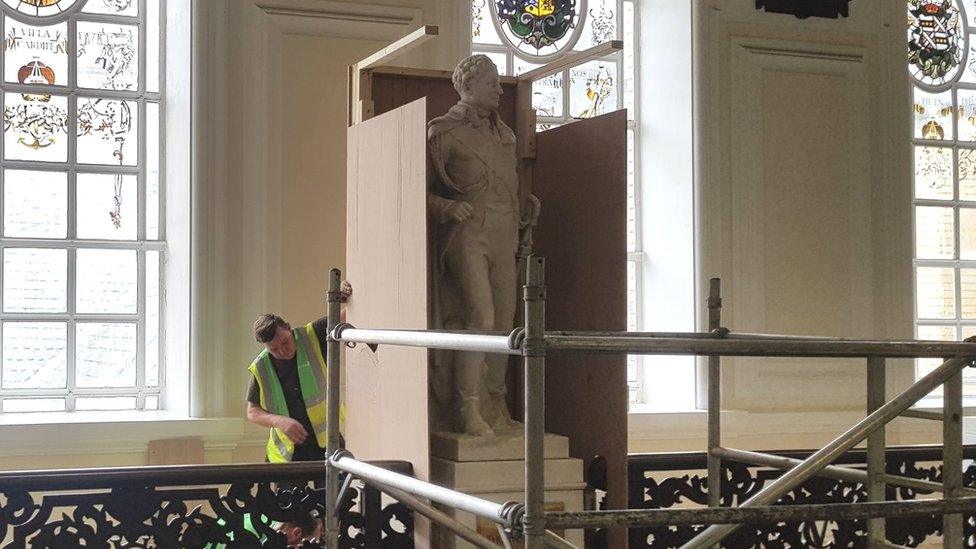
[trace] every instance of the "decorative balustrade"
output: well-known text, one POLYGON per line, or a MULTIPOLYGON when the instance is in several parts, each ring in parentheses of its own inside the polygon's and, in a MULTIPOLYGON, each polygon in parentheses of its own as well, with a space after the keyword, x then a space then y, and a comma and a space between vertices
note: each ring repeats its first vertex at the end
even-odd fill
MULTIPOLYGON (((321 516, 324 512, 324 490, 313 487, 325 478, 324 462, 283 464, 205 465, 9 472, 0 474, 0 545, 3 549, 86 547, 151 548, 286 548, 286 538, 273 525, 294 520, 303 515, 321 516), (257 536, 244 525, 250 523, 257 536)), ((353 484, 339 504, 340 548, 374 547, 413 548, 413 513, 397 501, 383 502, 378 491, 353 484)), ((410 475, 413 469, 407 462, 375 462, 382 467, 410 475)), ((306 542, 302 547, 320 547, 317 542, 306 542)))
MULTIPOLYGON (((706 506, 707 500, 706 452, 683 453, 634 454, 628 457, 629 508, 644 509, 706 506)), ((866 546, 866 522, 861 520, 845 521, 812 521, 747 525, 731 534, 722 543, 722 547, 740 549, 752 547, 830 549, 866 546)), ((886 473, 938 482, 942 481, 941 464, 942 450, 941 446, 891 447, 886 452, 886 473)), ((854 503, 867 501, 866 486, 856 483, 815 477, 780 499, 776 505, 834 503, 854 503)), ((723 461, 722 506, 739 505, 783 473, 779 470, 723 461)), ((942 516, 887 520, 887 537, 890 542, 907 547, 917 547, 929 537, 941 535, 942 516)), ((703 530, 701 526, 630 529, 630 549, 643 547, 664 548, 679 547, 703 530)), ((965 471, 964 486, 973 487, 976 483, 976 445, 964 446, 965 471)), ((834 463, 864 470, 866 461, 866 450, 852 450, 834 463)), ((888 486, 887 500, 911 500, 929 494, 925 491, 888 486)), ((976 547, 976 516, 970 515, 964 521, 965 547, 976 547)), ((803 459, 814 451, 774 451, 769 453, 803 459)))

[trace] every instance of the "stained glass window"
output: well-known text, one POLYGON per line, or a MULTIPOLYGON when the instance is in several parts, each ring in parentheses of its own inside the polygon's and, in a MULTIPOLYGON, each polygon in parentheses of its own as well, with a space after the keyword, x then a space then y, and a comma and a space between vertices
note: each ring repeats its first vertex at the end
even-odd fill
POLYGON ((0 413, 46 411, 158 409, 161 386, 160 351, 161 269, 165 255, 160 166, 163 120, 161 113, 163 19, 159 0, 0 0, 0 28, 4 29, 2 76, 0 84, 4 121, 0 173, 0 413))
MULTIPOLYGON (((913 126, 915 281, 916 336, 920 339, 958 340, 976 333, 976 207, 976 114, 976 54, 972 38, 976 28, 976 0, 948 0, 936 3, 920 0, 909 0, 907 4, 908 26, 908 71, 913 81, 913 126)), ((918 375, 924 375, 940 364, 935 358, 917 361, 918 375)), ((967 396, 976 396, 976 371, 965 374, 967 396)))
MULTIPOLYGON (((532 100, 538 122, 537 131, 545 131, 582 119, 608 113, 624 107, 628 109, 628 200, 627 205, 628 245, 628 329, 639 329, 641 265, 640 219, 638 194, 639 172, 636 151, 639 138, 635 107, 637 51, 634 47, 637 22, 637 0, 472 0, 472 51, 490 56, 503 74, 516 76, 532 70, 568 52, 582 50, 613 40, 624 40, 624 51, 580 65, 534 83, 532 100), (550 27, 540 22, 540 16, 553 16, 550 27), (524 25, 513 24, 515 14, 524 25)), ((629 357, 628 369, 631 403, 642 402, 641 373, 638 357, 629 357)))

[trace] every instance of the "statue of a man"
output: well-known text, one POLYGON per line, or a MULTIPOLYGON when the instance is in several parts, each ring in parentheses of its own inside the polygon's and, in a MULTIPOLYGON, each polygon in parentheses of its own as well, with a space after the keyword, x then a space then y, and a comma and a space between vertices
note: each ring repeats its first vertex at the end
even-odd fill
MULTIPOLYGON (((433 169, 428 195, 428 210, 431 217, 438 263, 441 308, 444 313, 441 327, 464 330, 509 332, 512 328, 517 305, 517 257, 529 255, 531 244, 531 227, 540 212, 538 200, 531 196, 524 202, 520 200, 515 134, 499 117, 497 110, 502 90, 496 66, 486 55, 474 55, 460 61, 453 74, 452 80, 461 100, 443 116, 433 119, 428 125, 428 146, 433 169), (444 305, 452 300, 444 294, 454 294, 453 304, 444 305)), ((477 436, 490 435, 496 430, 515 426, 506 404, 506 374, 507 356, 472 352, 457 352, 453 358, 453 390, 455 427, 458 431, 477 436)))

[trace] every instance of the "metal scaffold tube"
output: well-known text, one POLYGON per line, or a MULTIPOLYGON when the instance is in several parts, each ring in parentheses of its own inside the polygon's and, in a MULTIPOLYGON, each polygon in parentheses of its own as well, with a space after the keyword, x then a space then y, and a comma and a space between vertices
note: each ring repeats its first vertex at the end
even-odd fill
POLYGON ((821 520, 850 520, 883 517, 896 518, 965 513, 972 513, 976 508, 976 498, 958 498, 956 499, 916 500, 858 503, 818 504, 706 508, 678 508, 569 512, 555 512, 546 514, 550 528, 584 528, 588 529, 617 527, 644 528, 663 526, 685 526, 705 524, 737 525, 751 523, 799 522, 821 520))
POLYGON ((572 333, 546 334, 546 347, 553 351, 572 351, 583 352, 675 355, 793 357, 856 358, 871 356, 890 358, 936 358, 976 356, 976 344, 969 343, 907 342, 860 340, 842 340, 826 338, 775 338, 740 337, 733 333, 720 337, 709 333, 707 337, 699 337, 695 334, 671 334, 676 337, 649 337, 641 334, 608 332, 604 334, 582 335, 572 333))
POLYGON ((527 282, 523 289, 525 329, 525 336, 522 349, 524 370, 525 468, 525 514, 523 521, 527 549, 541 549, 545 546, 546 524, 544 508, 545 486, 544 464, 545 408, 545 346, 544 342, 545 314, 544 257, 533 255, 527 259, 527 282))
POLYGON ((406 492, 391 486, 373 482, 374 486, 415 511, 453 532, 459 537, 483 549, 502 549, 499 545, 494 543, 474 530, 462 524, 448 515, 425 503, 406 492))
POLYGON ((488 519, 509 529, 516 529, 521 525, 522 505, 512 502, 499 504, 425 482, 415 478, 400 474, 356 460, 350 452, 341 450, 331 455, 329 462, 339 469, 362 479, 366 482, 402 490, 408 494, 420 497, 488 519))
MULTIPOLYGON (((327 372, 327 393, 326 397, 327 419, 327 451, 332 452, 339 450, 340 442, 339 424, 340 408, 340 344, 330 336, 327 340, 326 358, 327 372)), ((338 478, 338 470, 327 462, 326 467, 326 506, 324 532, 327 548, 338 548, 339 527, 336 509, 339 491, 338 478)), ((329 335, 340 319, 341 297, 340 293, 341 279, 341 272, 337 269, 331 269, 329 280, 327 326, 329 335)))
MULTIPOLYGON (((708 445, 707 464, 707 502, 709 507, 717 508, 721 506, 722 484, 721 457, 713 451, 721 447, 721 357, 711 355, 708 359, 707 398, 708 445)), ((711 278, 709 286, 709 295, 707 303, 708 313, 708 327, 710 332, 717 330, 721 327, 721 281, 717 278, 711 278)))
POLYGON ((346 343, 361 343, 371 345, 391 345, 478 352, 519 355, 520 349, 510 347, 510 335, 423 331, 373 329, 359 329, 347 324, 336 326, 332 334, 337 340, 346 343))
MULTIPOLYGON (((813 454, 799 465, 788 471, 741 505, 739 509, 744 508, 771 505, 792 489, 808 479, 866 438, 870 433, 888 423, 944 382, 971 363, 971 359, 956 358, 948 360, 896 397, 856 424, 823 448, 813 454)), ((738 527, 734 525, 719 525, 709 527, 690 541, 683 545, 681 549, 690 549, 708 547, 720 541, 738 527)))

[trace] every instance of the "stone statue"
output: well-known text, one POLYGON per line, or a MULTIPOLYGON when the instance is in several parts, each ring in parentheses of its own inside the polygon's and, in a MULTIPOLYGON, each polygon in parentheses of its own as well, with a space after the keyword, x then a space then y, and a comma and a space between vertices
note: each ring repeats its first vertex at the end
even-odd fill
MULTIPOLYGON (((502 90, 496 66, 486 55, 473 55, 459 62, 451 78, 461 100, 444 115, 428 123, 428 148, 432 166, 427 198, 434 261, 433 290, 436 328, 511 332, 518 301, 517 261, 531 252, 531 228, 539 214, 539 200, 533 196, 520 200, 515 134, 499 117, 497 110, 502 90)), ((434 362, 439 372, 432 373, 433 383, 448 389, 431 388, 434 398, 452 421, 443 421, 441 426, 474 436, 491 436, 494 432, 519 425, 512 419, 506 403, 506 371, 508 356, 471 352, 437 354, 434 362)))

